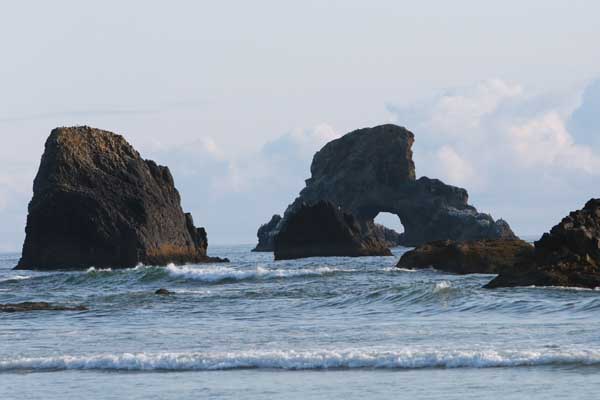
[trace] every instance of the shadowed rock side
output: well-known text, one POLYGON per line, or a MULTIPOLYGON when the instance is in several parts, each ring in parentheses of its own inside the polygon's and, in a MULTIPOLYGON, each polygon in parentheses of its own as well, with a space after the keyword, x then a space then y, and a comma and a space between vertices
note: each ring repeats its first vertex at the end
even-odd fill
POLYGON ((344 212, 330 202, 319 202, 312 205, 303 204, 294 211, 286 220, 275 238, 275 247, 274 254, 276 260, 323 256, 388 256, 392 255, 386 244, 377 240, 370 235, 364 237, 359 224, 352 215, 344 212))
POLYGON ((412 157, 413 133, 397 125, 384 125, 357 130, 328 143, 314 156, 311 168, 311 177, 297 199, 287 209, 283 218, 269 235, 263 230, 259 237, 259 248, 269 248, 268 238, 276 236, 287 217, 304 202, 310 204, 323 200, 331 202, 355 216, 361 225, 370 224, 380 212, 388 212, 397 215, 405 229, 402 239, 402 245, 413 246, 437 240, 517 239, 504 220, 495 221, 490 215, 481 213, 468 203, 468 195, 465 189, 447 185, 438 180, 425 177, 416 180, 414 163, 412 157))
POLYGON ((396 267, 411 269, 435 268, 442 271, 459 274, 471 274, 475 273, 494 274, 500 273, 508 268, 512 268, 517 262, 531 256, 533 252, 533 246, 523 240, 487 240, 458 242, 446 240, 433 242, 422 245, 404 254, 398 263, 396 267))
POLYGON ((281 220, 283 218, 279 215, 275 214, 268 223, 264 224, 259 228, 257 233, 258 239, 258 245, 251 251, 258 252, 268 252, 273 251, 274 247, 274 236, 276 232, 276 228, 281 220))
POLYGON ((486 287, 490 288, 524 286, 561 286, 591 288, 600 287, 600 199, 593 199, 588 201, 582 210, 572 212, 557 225, 553 227, 549 233, 545 233, 539 241, 535 242, 535 249, 531 257, 516 264, 512 267, 503 271, 500 275, 489 283, 486 287))
POLYGON ((33 198, 29 205, 25 243, 17 269, 80 269, 92 266, 117 268, 132 267, 140 263, 152 265, 165 265, 169 263, 220 261, 206 256, 207 236, 204 228, 196 228, 190 214, 184 214, 180 205, 180 197, 168 168, 142 158, 122 136, 89 127, 55 128, 47 140, 38 173, 34 181, 33 198))

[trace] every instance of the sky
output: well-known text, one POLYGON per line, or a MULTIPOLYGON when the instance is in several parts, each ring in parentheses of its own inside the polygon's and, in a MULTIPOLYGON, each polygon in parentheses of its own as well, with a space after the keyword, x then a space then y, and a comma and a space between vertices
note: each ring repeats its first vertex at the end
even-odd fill
POLYGON ((476 208, 507 220, 519 235, 536 235, 548 230, 571 210, 578 209, 591 197, 600 197, 600 52, 598 48, 600 1, 507 0, 502 2, 454 1, 236 1, 26 1, 0 1, 0 251, 20 251, 33 181, 46 137, 55 126, 89 125, 123 134, 143 155, 171 168, 186 211, 191 211, 197 224, 208 228, 209 244, 254 243, 257 227, 275 213, 281 213, 303 187, 314 152, 327 142, 355 129, 393 122, 415 132, 415 159, 418 176, 428 175, 466 188, 476 208))

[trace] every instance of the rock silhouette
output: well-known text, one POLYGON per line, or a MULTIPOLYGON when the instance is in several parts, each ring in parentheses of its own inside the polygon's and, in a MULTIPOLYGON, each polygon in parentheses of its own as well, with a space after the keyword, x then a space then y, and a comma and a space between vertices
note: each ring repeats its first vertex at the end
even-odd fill
POLYGON ((222 261, 207 256, 207 234, 203 228, 196 228, 191 215, 183 212, 180 205, 180 197, 168 168, 141 158, 139 154, 122 136, 106 131, 84 126, 54 129, 47 140, 38 173, 34 181, 33 198, 30 202, 23 253, 16 269, 79 269, 93 266, 118 268, 133 267, 140 263, 151 265, 164 265, 171 263, 222 261))
POLYGON ((272 242, 289 216, 302 204, 311 204, 321 201, 328 201, 351 213, 364 228, 369 229, 375 218, 380 212, 388 212, 398 216, 405 230, 401 238, 402 245, 413 246, 438 240, 517 239, 508 224, 502 220, 495 221, 490 215, 481 213, 468 203, 468 192, 464 189, 448 185, 438 180, 425 177, 416 179, 412 150, 414 134, 403 127, 389 124, 354 131, 328 143, 315 154, 311 166, 311 175, 299 196, 287 209, 282 219, 275 225, 273 219, 259 230, 259 243, 256 249, 273 250, 272 242))

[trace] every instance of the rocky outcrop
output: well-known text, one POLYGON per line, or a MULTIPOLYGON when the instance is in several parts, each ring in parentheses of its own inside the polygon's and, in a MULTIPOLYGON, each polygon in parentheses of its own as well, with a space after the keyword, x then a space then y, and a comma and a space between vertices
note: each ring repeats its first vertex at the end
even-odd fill
POLYGON ((180 197, 168 168, 141 158, 138 152, 120 135, 84 126, 54 129, 47 140, 38 173, 34 181, 33 198, 29 205, 25 243, 17 269, 79 269, 93 266, 118 268, 133 267, 140 263, 151 265, 163 265, 174 263, 221 261, 207 256, 207 235, 204 229, 195 227, 191 215, 183 212, 180 205, 180 197))
POLYGON ((286 219, 275 239, 275 247, 274 254, 276 260, 293 259, 308 257, 329 256, 388 256, 392 255, 386 244, 378 241, 371 236, 364 236, 360 225, 353 215, 346 213, 332 203, 322 201, 311 205, 303 204, 298 207, 286 219))
POLYGON ((88 311, 87 307, 81 305, 77 306, 67 306, 53 305, 49 303, 45 302, 22 302, 24 303, 6 304, 0 304, 0 312, 5 312, 9 313, 20 312, 43 311, 88 311))
POLYGON ((269 252, 273 251, 274 247, 274 237, 277 232, 276 228, 282 219, 281 215, 275 214, 268 223, 264 224, 259 228, 257 233, 258 239, 258 245, 251 251, 258 252, 269 252))
POLYGON ((553 227, 549 233, 545 233, 539 241, 535 242, 535 249, 531 257, 517 263, 512 267, 503 271, 500 275, 489 283, 486 287, 491 288, 521 286, 558 286, 592 288, 600 287, 600 199, 592 199, 586 203, 583 209, 572 212, 557 225, 553 227))
POLYGON ((533 252, 533 246, 523 240, 484 240, 459 242, 446 240, 427 243, 405 253, 398 262, 397 267, 401 268, 412 269, 434 268, 441 271, 459 274, 471 274, 475 273, 490 274, 498 274, 513 266, 522 260, 530 257, 533 252))
POLYGON ((268 234, 264 225, 259 237, 259 247, 265 249, 269 248, 268 238, 275 237, 286 219, 303 203, 311 204, 323 200, 339 206, 356 217, 359 223, 364 226, 373 222, 379 212, 388 212, 397 215, 405 229, 401 243, 411 247, 438 240, 517 239, 504 220, 494 220, 490 215, 481 213, 468 203, 468 192, 464 189, 448 185, 438 180, 425 177, 417 179, 412 154, 414 134, 402 127, 388 124, 372 128, 360 129, 328 143, 314 156, 311 168, 311 177, 297 199, 287 209, 282 220, 268 234))
POLYGON ((403 234, 399 233, 392 229, 388 228, 383 225, 375 223, 373 224, 372 235, 379 241, 385 243, 387 247, 394 247, 401 246, 403 242, 403 234))

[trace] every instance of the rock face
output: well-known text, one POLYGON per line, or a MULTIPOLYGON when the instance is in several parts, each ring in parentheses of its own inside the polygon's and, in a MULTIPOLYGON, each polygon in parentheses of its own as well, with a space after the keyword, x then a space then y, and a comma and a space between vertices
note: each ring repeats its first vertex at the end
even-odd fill
POLYGON ((18 312, 45 311, 88 311, 88 308, 82 305, 73 307, 52 305, 46 302, 22 302, 24 303, 6 304, 0 304, 0 312, 11 312, 9 313, 18 312))
POLYGON ((152 265, 164 265, 171 263, 218 261, 206 256, 207 236, 204 228, 196 228, 190 214, 184 214, 180 205, 180 197, 168 168, 142 158, 122 136, 89 127, 55 128, 47 140, 40 167, 34 182, 34 194, 30 204, 22 257, 16 269, 80 269, 92 266, 117 268, 132 267, 140 263, 152 265))
POLYGON ((396 267, 411 269, 435 268, 442 271, 459 274, 471 274, 476 273, 495 274, 500 273, 513 266, 520 261, 529 257, 533 254, 533 246, 523 240, 485 240, 458 242, 446 240, 433 242, 422 245, 404 254, 398 263, 396 267))
POLYGON ((372 236, 364 237, 362 230, 357 220, 350 214, 344 212, 332 203, 323 201, 310 205, 302 204, 286 219, 275 239, 275 259, 279 260, 323 256, 388 256, 392 255, 386 244, 375 240, 372 236))
POLYGON ((287 209, 282 220, 267 235, 266 224, 261 229, 258 248, 266 249, 270 248, 268 239, 276 236, 285 220, 296 208, 305 203, 310 204, 323 200, 331 202, 354 215, 362 226, 370 225, 379 212, 389 212, 398 216, 405 229, 402 239, 402 245, 413 246, 437 240, 517 239, 504 220, 495 221, 490 215, 481 213, 468 203, 468 195, 465 189, 447 185, 438 180, 425 177, 416 180, 415 167, 412 157, 413 133, 401 127, 393 125, 383 125, 375 127, 357 130, 328 143, 314 156, 311 168, 311 177, 297 199, 287 209))
POLYGON ((553 227, 549 233, 545 233, 539 241, 535 242, 535 249, 531 257, 518 263, 511 268, 506 270, 485 287, 491 288, 521 286, 562 286, 592 288, 600 287, 600 199, 593 199, 588 201, 582 210, 572 212, 557 225, 553 227))

